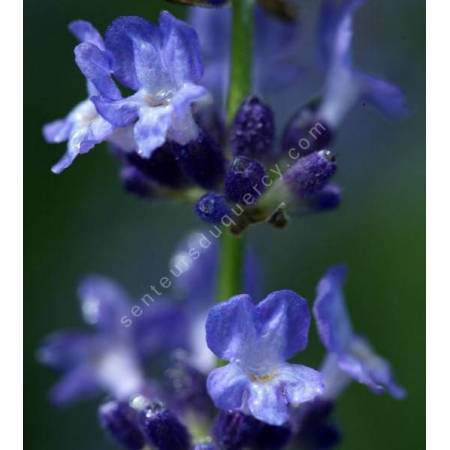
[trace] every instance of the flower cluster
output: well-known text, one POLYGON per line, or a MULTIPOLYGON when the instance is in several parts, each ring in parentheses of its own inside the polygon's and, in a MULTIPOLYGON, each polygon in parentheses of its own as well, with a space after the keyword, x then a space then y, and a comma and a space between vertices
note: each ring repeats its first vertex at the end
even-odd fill
MULTIPOLYGON (((335 209, 341 202, 341 190, 332 180, 338 166, 331 148, 347 113, 360 102, 372 104, 387 116, 400 116, 406 112, 404 96, 396 86, 356 69, 351 56, 353 15, 365 0, 323 0, 320 12, 318 44, 322 61, 323 81, 322 91, 306 104, 300 105, 281 127, 277 106, 269 101, 274 91, 291 89, 303 74, 297 48, 301 39, 295 0, 259 0, 254 11, 255 42, 251 75, 254 90, 243 95, 231 117, 227 117, 224 100, 230 85, 230 39, 232 34, 230 1, 224 0, 172 0, 179 3, 203 7, 190 10, 188 24, 162 11, 157 26, 140 17, 119 17, 107 28, 104 37, 87 21, 75 21, 68 27, 78 40, 74 59, 87 81, 88 97, 63 118, 44 126, 44 138, 57 144, 67 140, 67 151, 51 170, 61 174, 77 157, 105 141, 120 165, 120 180, 127 191, 146 199, 162 198, 189 201, 198 217, 209 224, 231 226, 229 231, 239 235, 251 224, 265 222, 282 229, 290 215, 335 209)), ((223 302, 217 303, 216 288, 221 269, 219 245, 201 233, 191 234, 178 249, 170 262, 170 275, 160 279, 161 290, 152 285, 148 293, 133 300, 118 284, 102 276, 89 276, 79 285, 81 312, 91 331, 65 331, 49 336, 38 352, 40 362, 63 373, 50 395, 58 406, 100 393, 107 396, 97 411, 102 428, 124 449, 189 450, 280 450, 291 445, 314 450, 333 448, 342 438, 332 415, 337 401, 352 380, 367 386, 371 391, 402 399, 406 391, 395 382, 389 363, 376 354, 367 341, 353 332, 342 289, 346 270, 342 265, 330 268, 319 282, 312 312, 326 355, 318 370, 299 363, 300 353, 307 348, 311 317, 309 301, 291 290, 278 290, 263 297, 261 272, 251 248, 233 252, 232 270, 243 283, 223 302)))
MULTIPOLYGON (((115 440, 128 449, 140 450, 146 442, 158 449, 189 449, 197 436, 191 436, 185 423, 193 419, 209 422, 217 407, 218 415, 211 424, 210 435, 199 436, 212 448, 282 448, 290 442, 299 442, 313 448, 326 448, 335 445, 340 436, 330 416, 335 402, 352 380, 366 385, 376 393, 387 392, 400 399, 405 393, 395 382, 387 362, 375 354, 366 341, 354 335, 346 309, 341 285, 345 269, 339 266, 330 269, 319 282, 313 309, 319 334, 327 353, 320 371, 288 361, 307 347, 311 317, 307 301, 291 290, 274 291, 258 303, 248 294, 238 295, 214 307, 214 277, 203 275, 216 273, 218 254, 216 245, 201 248, 202 233, 189 236, 172 259, 172 267, 183 267, 170 294, 149 302, 145 296, 132 302, 124 290, 111 280, 93 275, 81 283, 79 291, 83 316, 88 324, 95 327, 95 332, 65 331, 50 336, 43 344, 38 355, 42 363, 64 372, 64 376, 51 392, 54 403, 65 404, 103 391, 111 398, 100 405, 99 414, 101 424, 115 440), (164 355, 165 381, 145 377, 145 363, 164 355), (229 363, 214 369, 214 355, 229 363), (193 249, 199 253, 198 259, 192 259, 193 249), (267 438, 273 445, 264 447, 267 438)), ((255 261, 249 252, 245 270, 246 290, 256 296, 255 286, 262 287, 255 261)))
MULTIPOLYGON (((107 28, 104 39, 92 25, 83 21, 73 22, 69 28, 80 42, 75 48, 75 60, 87 81, 88 99, 76 106, 66 118, 46 125, 43 133, 49 142, 68 142, 66 154, 51 170, 58 174, 70 165, 78 155, 87 152, 100 142, 107 141, 121 164, 120 178, 126 190, 143 198, 166 198, 192 201, 198 217, 208 223, 223 224, 223 217, 234 216, 232 232, 240 233, 251 223, 267 222, 279 227, 286 224, 288 215, 333 209, 341 203, 340 187, 330 181, 337 167, 330 147, 344 118, 352 107, 360 102, 370 103, 386 115, 399 116, 406 112, 404 96, 394 85, 364 73, 353 66, 351 57, 352 21, 356 9, 365 1, 359 0, 334 1, 326 0, 320 15, 318 46, 323 60, 324 82, 321 94, 305 105, 300 106, 277 134, 275 110, 263 98, 275 89, 288 89, 301 75, 298 45, 301 40, 297 22, 280 20, 261 7, 255 11, 256 34, 253 75, 255 89, 260 93, 245 98, 228 127, 225 122, 224 99, 228 84, 229 60, 230 8, 207 9, 193 8, 189 19, 199 34, 189 25, 176 19, 168 12, 161 13, 158 27, 139 17, 119 17, 107 28), (124 97, 124 88, 133 93, 124 97), (277 72, 269 71, 272 66, 277 66, 277 72)), ((226 2, 200 2, 216 6, 226 2)))

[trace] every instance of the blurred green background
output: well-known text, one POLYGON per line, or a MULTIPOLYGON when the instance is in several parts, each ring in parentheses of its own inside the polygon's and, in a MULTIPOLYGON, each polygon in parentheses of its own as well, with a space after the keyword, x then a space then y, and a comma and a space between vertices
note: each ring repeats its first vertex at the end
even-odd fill
MULTIPOLYGON (((425 72, 425 2, 421 0, 370 1, 358 15, 356 30, 358 57, 361 64, 400 84, 406 91, 411 107, 411 116, 399 122, 389 122, 363 107, 356 110, 347 121, 334 149, 338 154, 340 171, 337 178, 344 190, 345 202, 338 212, 293 221, 283 233, 262 225, 250 231, 249 237, 266 271, 266 290, 292 288, 312 300, 316 281, 326 268, 336 262, 346 262, 350 269, 347 295, 356 328, 369 337, 376 348, 392 362, 399 380, 410 393, 405 401, 397 402, 386 396, 377 397, 361 386, 353 385, 339 403, 338 413, 345 435, 345 450, 424 449, 425 382, 425 194, 424 86, 425 72)), ((53 330, 81 325, 75 291, 78 280, 85 274, 96 272, 111 276, 121 282, 136 296, 144 294, 148 286, 164 274, 172 250, 186 232, 198 226, 198 222, 187 206, 144 203, 124 194, 117 181, 117 165, 102 146, 82 157, 61 176, 52 175, 49 168, 62 154, 64 147, 46 145, 41 138, 41 124, 63 115, 77 102, 85 97, 84 82, 73 61, 74 40, 66 30, 67 23, 76 18, 91 19, 102 31, 117 15, 142 15, 154 20, 159 10, 167 7, 181 16, 185 10, 157 0, 27 0, 25 4, 25 208, 25 444, 28 449, 96 450, 114 448, 98 428, 96 421, 96 402, 87 402, 59 411, 48 403, 47 392, 57 376, 35 362, 35 350, 42 338, 53 330)), ((304 363, 319 364, 322 350, 313 332, 311 344, 303 359, 304 363)))

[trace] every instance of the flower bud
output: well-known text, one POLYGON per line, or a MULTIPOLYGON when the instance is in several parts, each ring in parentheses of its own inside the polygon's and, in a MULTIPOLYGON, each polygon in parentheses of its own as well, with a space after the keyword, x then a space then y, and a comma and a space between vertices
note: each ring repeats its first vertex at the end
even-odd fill
POLYGON ((321 211, 330 210, 336 208, 340 205, 341 201, 341 189, 336 184, 330 183, 321 190, 307 200, 307 204, 309 208, 315 211, 321 211))
POLYGON ((220 147, 214 139, 204 131, 200 131, 197 139, 185 145, 181 145, 173 143, 172 149, 177 160, 186 175, 200 186, 206 189, 211 189, 218 185, 222 180, 225 172, 225 159, 220 147))
POLYGON ((220 411, 214 422, 212 432, 215 441, 220 448, 226 450, 239 450, 249 446, 253 443, 261 426, 261 422, 251 416, 246 415, 240 412, 230 412, 220 411))
POLYGON ((318 193, 327 184, 329 180, 336 172, 336 166, 335 159, 331 152, 327 150, 322 150, 308 155, 300 159, 290 168, 283 174, 283 181, 293 195, 303 199, 308 198, 318 193))
POLYGON ((256 161, 246 157, 241 156, 234 159, 225 177, 225 194, 228 200, 239 203, 247 204, 254 203, 263 193, 265 189, 263 182, 265 175, 265 171, 262 165, 256 161))
POLYGON ((231 211, 229 206, 224 196, 223 195, 210 192, 201 197, 197 202, 195 209, 198 216, 204 221, 208 223, 217 224, 221 222, 222 217, 229 215, 231 211))
POLYGON ((251 96, 246 98, 240 106, 235 116, 231 130, 230 140, 234 155, 239 156, 245 156, 257 159, 261 159, 271 154, 273 146, 275 131, 274 115, 272 109, 255 96, 251 96))
POLYGON ((299 150, 301 155, 304 156, 313 152, 327 148, 332 141, 334 132, 328 124, 319 118, 316 114, 317 105, 314 103, 310 103, 298 110, 289 121, 283 133, 282 140, 282 148, 283 152, 287 152, 291 149, 299 150))
POLYGON ((141 411, 141 424, 142 430, 146 438, 153 447, 157 450, 189 450, 191 445, 190 440, 190 436, 186 428, 171 411, 165 409, 161 403, 154 402, 141 411))
POLYGON ((110 401, 101 405, 98 412, 101 425, 117 443, 129 450, 141 450, 145 443, 143 435, 139 428, 137 420, 137 412, 125 402, 110 401))
POLYGON ((148 179, 136 168, 130 165, 131 166, 125 166, 121 169, 120 174, 120 180, 126 191, 135 195, 139 197, 144 198, 151 197, 152 191, 150 183, 148 179))

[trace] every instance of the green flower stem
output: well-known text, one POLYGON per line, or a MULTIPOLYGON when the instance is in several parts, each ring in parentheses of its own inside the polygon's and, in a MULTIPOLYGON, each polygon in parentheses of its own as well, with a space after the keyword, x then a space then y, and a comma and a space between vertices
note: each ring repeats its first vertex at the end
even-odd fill
MULTIPOLYGON (((231 122, 240 104, 251 92, 253 40, 254 0, 232 0, 232 28, 230 85, 228 99, 228 121, 231 122)), ((244 259, 244 238, 232 235, 229 230, 225 230, 221 242, 220 269, 218 291, 218 300, 222 301, 242 292, 242 278, 244 259)))
POLYGON ((242 278, 244 255, 244 241, 243 237, 236 237, 226 230, 225 231, 221 239, 220 268, 219 276, 218 297, 219 302, 229 299, 232 296, 241 293, 242 285, 242 278))
POLYGON ((250 94, 252 81, 252 65, 253 43, 254 0, 232 0, 232 21, 230 75, 230 80, 228 100, 228 121, 232 120, 240 104, 246 96, 250 94))

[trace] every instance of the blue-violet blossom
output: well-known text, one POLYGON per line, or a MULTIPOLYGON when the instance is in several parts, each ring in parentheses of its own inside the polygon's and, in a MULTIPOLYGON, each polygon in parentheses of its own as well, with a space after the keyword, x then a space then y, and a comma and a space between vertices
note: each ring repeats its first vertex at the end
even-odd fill
POLYGON ((210 310, 206 323, 207 343, 209 347, 219 358, 229 361, 228 365, 213 370, 208 376, 207 385, 208 391, 216 406, 224 410, 239 410, 271 425, 281 425, 289 421, 289 408, 311 400, 321 394, 323 389, 322 378, 319 372, 305 366, 286 363, 288 359, 306 347, 310 321, 310 315, 306 300, 290 290, 272 292, 256 306, 249 295, 237 295, 226 302, 217 305, 210 310))
POLYGON ((404 389, 396 383, 388 363, 374 352, 366 340, 354 333, 346 307, 342 287, 346 274, 346 269, 343 265, 331 267, 320 281, 317 288, 317 295, 314 305, 314 313, 321 341, 329 353, 326 359, 322 370, 325 381, 325 389, 324 396, 333 399, 343 390, 352 379, 364 384, 377 393, 389 392, 394 398, 402 398, 405 394, 404 389))
POLYGON ((198 128, 192 116, 191 104, 209 96, 206 89, 198 84, 203 74, 203 68, 197 34, 190 26, 175 18, 164 10, 160 15, 158 28, 139 16, 121 17, 115 20, 106 31, 105 40, 106 48, 111 55, 114 76, 126 87, 137 92, 124 99, 110 98, 104 95, 95 96, 91 99, 95 104, 99 113, 108 121, 118 127, 134 124, 133 131, 138 153, 144 157, 148 157, 169 138, 183 146, 198 136, 198 128))
POLYGON ((114 136, 116 127, 99 115, 90 97, 101 94, 113 98, 120 98, 121 94, 111 76, 111 60, 105 49, 105 45, 100 33, 88 22, 79 20, 71 23, 68 28, 80 42, 75 49, 75 59, 80 69, 87 79, 88 98, 75 106, 66 117, 47 124, 43 129, 43 134, 48 143, 57 143, 68 142, 66 152, 60 160, 52 167, 52 171, 58 174, 71 165, 75 158, 80 154, 86 153, 97 144, 106 140, 116 142, 124 147, 129 147, 122 138, 123 132, 119 132, 114 136))

